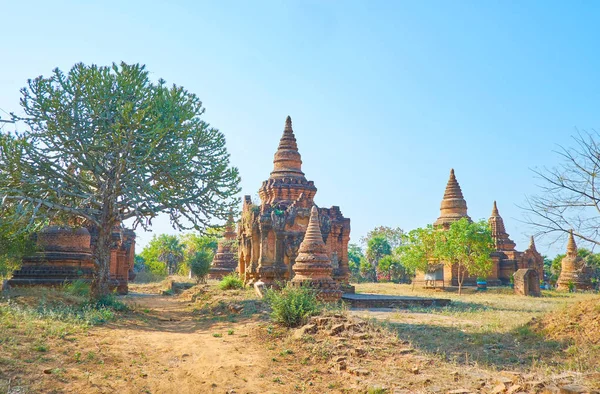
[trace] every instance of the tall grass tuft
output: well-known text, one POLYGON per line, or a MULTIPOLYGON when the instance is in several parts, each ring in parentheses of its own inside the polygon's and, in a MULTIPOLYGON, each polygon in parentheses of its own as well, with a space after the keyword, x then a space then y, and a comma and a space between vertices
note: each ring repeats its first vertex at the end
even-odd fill
POLYGON ((63 286, 63 291, 68 294, 76 296, 85 297, 89 297, 90 293, 90 285, 88 282, 81 280, 78 280, 68 283, 63 286))
POLYGON ((265 299, 272 309, 271 317, 274 321, 287 327, 295 327, 305 323, 309 317, 319 314, 323 308, 323 304, 317 299, 317 292, 313 289, 306 287, 294 287, 289 284, 280 290, 267 289, 265 299))
POLYGON ((221 290, 225 290, 240 289, 244 288, 244 284, 242 280, 237 274, 233 273, 223 277, 219 284, 219 287, 221 290))

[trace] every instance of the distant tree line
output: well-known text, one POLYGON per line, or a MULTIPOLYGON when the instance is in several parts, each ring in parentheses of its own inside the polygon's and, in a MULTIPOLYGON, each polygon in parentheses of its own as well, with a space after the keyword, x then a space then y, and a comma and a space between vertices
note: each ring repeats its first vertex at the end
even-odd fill
POLYGON ((138 272, 147 272, 152 279, 169 275, 182 275, 187 276, 191 273, 201 278, 207 274, 217 248, 222 231, 218 229, 209 229, 204 236, 197 233, 189 233, 177 235, 170 235, 166 234, 154 235, 150 241, 136 257, 134 269, 138 272))

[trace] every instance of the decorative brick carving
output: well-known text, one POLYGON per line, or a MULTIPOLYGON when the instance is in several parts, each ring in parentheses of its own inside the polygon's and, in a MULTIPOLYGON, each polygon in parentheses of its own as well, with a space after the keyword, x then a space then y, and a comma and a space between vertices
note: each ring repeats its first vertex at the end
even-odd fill
MULTIPOLYGON (((274 156, 274 167, 268 180, 264 181, 258 192, 261 204, 254 204, 249 196, 244 197, 241 222, 238 227, 238 238, 240 246, 238 272, 244 276, 247 284, 259 282, 270 285, 290 280, 295 276, 293 268, 300 244, 307 229, 317 189, 312 181, 307 180, 301 169, 302 162, 293 129, 291 119, 288 115, 278 148, 274 156)), ((347 251, 350 234, 350 220, 342 215, 339 207, 317 208, 322 226, 322 236, 329 259, 335 256, 338 267, 333 270, 332 277, 347 291, 354 291, 348 282, 349 277, 348 256, 347 251)))

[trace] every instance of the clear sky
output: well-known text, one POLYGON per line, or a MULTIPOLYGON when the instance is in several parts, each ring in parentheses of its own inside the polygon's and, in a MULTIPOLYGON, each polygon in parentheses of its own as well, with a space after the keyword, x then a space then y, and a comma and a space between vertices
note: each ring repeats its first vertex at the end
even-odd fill
MULTIPOLYGON (((225 133, 233 164, 241 171, 243 194, 254 195, 272 170, 272 161, 287 115, 291 115, 306 175, 317 187, 316 203, 320 206, 339 205, 352 224, 351 242, 356 242, 369 230, 379 225, 398 226, 406 230, 432 223, 439 216, 439 206, 451 166, 455 170, 473 219, 489 218, 494 199, 519 250, 526 249, 531 229, 518 222, 525 196, 536 192, 536 181, 530 168, 556 165, 558 158, 552 151, 558 144, 568 145, 574 130, 599 128, 600 71, 600 2, 586 1, 272 1, 32 1, 0 0, 1 31, 0 52, 0 109, 18 111, 19 89, 32 77, 49 74, 55 66, 66 70, 79 61, 104 65, 120 61, 145 63, 154 76, 183 86, 200 96, 207 110, 204 119, 225 133)), ((154 232, 173 232, 167 221, 155 221, 154 232)), ((138 231, 139 242, 144 245, 151 236, 138 231)), ((555 253, 544 248, 542 239, 538 244, 541 253, 555 253)))

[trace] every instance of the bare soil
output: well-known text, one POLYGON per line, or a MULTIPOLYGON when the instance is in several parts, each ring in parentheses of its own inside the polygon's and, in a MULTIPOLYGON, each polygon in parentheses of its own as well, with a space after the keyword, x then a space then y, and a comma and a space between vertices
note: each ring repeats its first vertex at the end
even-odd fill
MULTIPOLYGON (((0 393, 291 393, 398 393, 497 392, 558 392, 559 387, 576 383, 594 391, 600 389, 600 370, 585 364, 572 363, 581 359, 581 352, 563 337, 544 336, 531 323, 588 299, 590 311, 597 311, 598 295, 548 295, 540 299, 517 297, 502 291, 486 294, 447 295, 454 300, 452 307, 403 310, 363 310, 331 313, 311 320, 308 329, 286 329, 271 323, 265 305, 249 290, 219 291, 214 283, 194 287, 176 296, 159 295, 164 285, 133 285, 131 295, 121 298, 132 308, 108 324, 86 328, 49 327, 43 321, 0 325, 4 332, 0 334, 0 393)), ((357 286, 359 291, 406 295, 416 294, 408 287, 389 284, 357 286)), ((418 295, 440 295, 417 290, 418 295)), ((35 297, 23 296, 22 300, 33 302, 35 297)), ((597 357, 598 352, 585 355, 597 357)))

